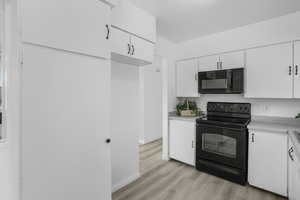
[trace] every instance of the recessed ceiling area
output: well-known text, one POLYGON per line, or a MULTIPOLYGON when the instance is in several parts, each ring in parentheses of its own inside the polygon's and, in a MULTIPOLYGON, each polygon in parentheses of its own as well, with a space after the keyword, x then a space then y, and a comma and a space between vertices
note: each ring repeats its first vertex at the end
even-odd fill
POLYGON ((250 24, 295 12, 300 10, 300 0, 129 0, 139 7, 145 9, 150 13, 157 17, 157 26, 158 34, 176 43, 193 39, 199 37, 231 29, 250 24))

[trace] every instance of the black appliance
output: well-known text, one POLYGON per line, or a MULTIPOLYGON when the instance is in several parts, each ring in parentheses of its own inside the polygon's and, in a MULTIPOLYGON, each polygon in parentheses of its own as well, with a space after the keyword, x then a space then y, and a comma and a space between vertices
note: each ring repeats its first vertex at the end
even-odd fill
POLYGON ((236 69, 220 70, 201 72, 198 73, 198 92, 201 94, 240 94, 244 92, 244 69, 242 68, 238 68, 236 69))
POLYGON ((251 119, 251 104, 247 103, 235 103, 213 102, 208 102, 207 107, 207 118, 200 118, 196 120, 197 124, 196 133, 196 169, 213 175, 218 176, 237 183, 244 185, 247 183, 248 155, 248 131, 247 126, 251 119))

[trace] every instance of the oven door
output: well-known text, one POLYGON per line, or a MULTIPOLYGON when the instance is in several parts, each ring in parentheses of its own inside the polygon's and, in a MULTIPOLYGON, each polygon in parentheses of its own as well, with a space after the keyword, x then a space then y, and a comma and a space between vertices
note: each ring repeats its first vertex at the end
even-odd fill
POLYGON ((246 165, 245 161, 247 154, 247 129, 237 129, 226 127, 220 127, 213 125, 209 125, 199 124, 197 125, 196 146, 196 153, 197 159, 203 159, 230 166, 243 169, 246 165))

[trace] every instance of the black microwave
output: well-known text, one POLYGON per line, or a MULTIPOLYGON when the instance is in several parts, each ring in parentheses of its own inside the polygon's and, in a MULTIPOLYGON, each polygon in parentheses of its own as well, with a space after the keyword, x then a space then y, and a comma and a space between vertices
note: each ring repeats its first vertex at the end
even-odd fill
POLYGON ((201 94, 240 94, 244 92, 244 68, 238 68, 234 69, 220 70, 211 71, 199 72, 198 75, 198 92, 201 94))

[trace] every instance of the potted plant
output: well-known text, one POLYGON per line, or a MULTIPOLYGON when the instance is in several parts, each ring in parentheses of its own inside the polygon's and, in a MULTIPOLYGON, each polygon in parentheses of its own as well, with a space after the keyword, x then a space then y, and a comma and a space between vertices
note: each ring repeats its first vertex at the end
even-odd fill
POLYGON ((199 114, 199 110, 197 106, 196 102, 188 100, 187 98, 183 103, 179 103, 177 106, 177 114, 181 116, 186 116, 193 117, 198 115, 199 114))
POLYGON ((298 115, 294 118, 299 119, 300 119, 300 113, 298 113, 298 115))

